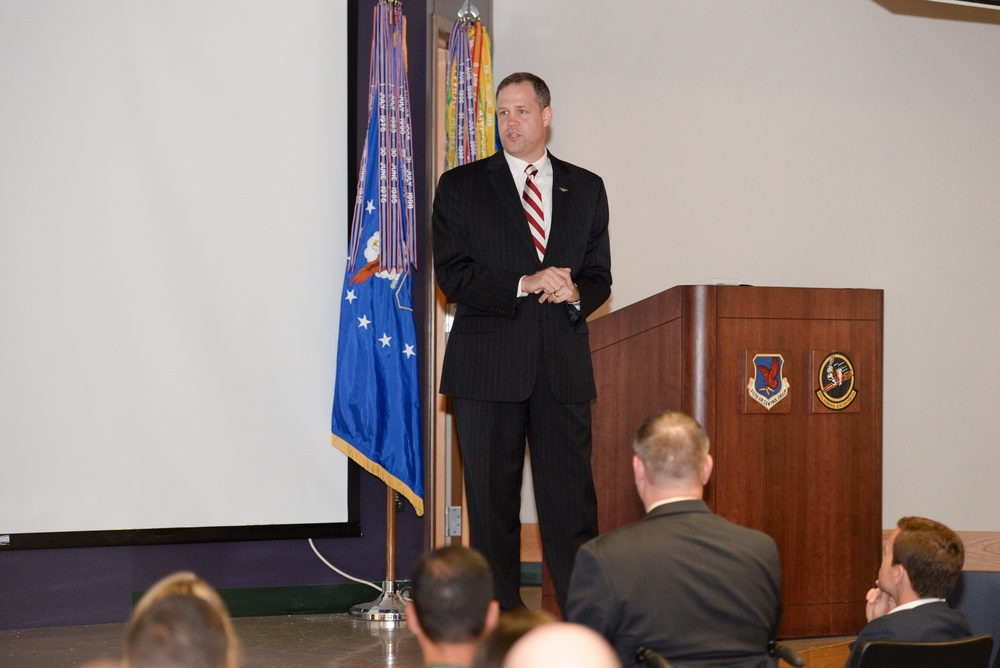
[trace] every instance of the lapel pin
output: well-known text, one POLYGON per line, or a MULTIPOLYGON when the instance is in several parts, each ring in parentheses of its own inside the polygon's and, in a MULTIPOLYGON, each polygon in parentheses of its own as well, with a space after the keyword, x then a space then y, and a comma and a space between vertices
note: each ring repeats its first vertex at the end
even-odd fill
POLYGON ((560 191, 566 193, 564 192, 569 192, 568 188, 563 187, 559 187, 559 189, 560 191))

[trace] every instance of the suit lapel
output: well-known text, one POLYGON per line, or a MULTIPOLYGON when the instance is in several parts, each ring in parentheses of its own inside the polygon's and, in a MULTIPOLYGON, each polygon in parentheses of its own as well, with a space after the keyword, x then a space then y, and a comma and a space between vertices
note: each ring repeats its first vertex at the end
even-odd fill
POLYGON ((552 166, 553 175, 552 194, 552 219, 550 227, 546 254, 557 246, 565 232, 565 226, 570 224, 569 215, 572 194, 572 178, 569 170, 564 163, 556 158, 549 151, 549 159, 552 166))
POLYGON ((488 159, 487 170, 488 179, 498 198, 502 202, 507 214, 507 220, 513 225, 534 254, 534 245, 517 188, 510 171, 510 168, 502 150, 498 152, 488 159))

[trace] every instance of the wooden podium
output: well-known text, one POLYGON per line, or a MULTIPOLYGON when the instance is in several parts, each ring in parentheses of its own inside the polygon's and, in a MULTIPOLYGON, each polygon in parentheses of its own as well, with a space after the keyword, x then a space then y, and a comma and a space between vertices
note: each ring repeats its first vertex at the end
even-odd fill
MULTIPOLYGON (((780 632, 782 638, 855 634, 865 625, 864 597, 878 573, 881 539, 882 326, 884 297, 881 290, 711 286, 678 286, 590 322, 590 337, 598 394, 593 406, 594 451, 592 456, 602 532, 639 520, 643 512, 632 482, 630 441, 645 418, 662 410, 681 410, 701 421, 711 438, 715 469, 705 499, 715 512, 734 522, 766 532, 776 540, 782 560, 784 610, 780 632)), ((547 609, 556 609, 553 590, 546 572, 542 602, 547 609)))

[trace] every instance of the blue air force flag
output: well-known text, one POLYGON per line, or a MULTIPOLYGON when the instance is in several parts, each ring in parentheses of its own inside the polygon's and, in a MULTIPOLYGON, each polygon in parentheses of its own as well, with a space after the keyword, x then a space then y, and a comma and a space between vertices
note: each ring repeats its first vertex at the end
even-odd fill
POLYGON ((341 305, 336 377, 332 416, 332 444, 409 500, 419 516, 423 514, 423 464, 416 333, 412 308, 412 269, 415 264, 415 240, 411 129, 405 58, 405 23, 399 6, 383 4, 376 5, 371 66, 368 131, 362 156, 341 305))

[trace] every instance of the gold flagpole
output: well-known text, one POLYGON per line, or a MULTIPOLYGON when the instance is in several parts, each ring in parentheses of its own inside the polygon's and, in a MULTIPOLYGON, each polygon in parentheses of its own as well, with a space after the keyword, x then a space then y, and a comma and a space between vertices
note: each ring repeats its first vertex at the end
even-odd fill
POLYGON ((395 581, 395 549, 396 527, 396 494, 393 489, 387 486, 387 506, 386 529, 386 581, 395 581))
POLYGON ((381 595, 373 601, 353 606, 350 611, 350 615, 369 621, 396 622, 405 620, 405 610, 407 602, 397 591, 397 583, 395 579, 395 553, 397 493, 387 485, 386 512, 386 574, 381 595))

